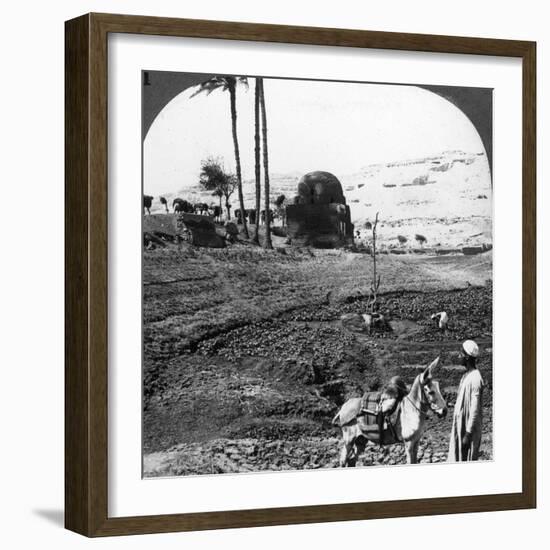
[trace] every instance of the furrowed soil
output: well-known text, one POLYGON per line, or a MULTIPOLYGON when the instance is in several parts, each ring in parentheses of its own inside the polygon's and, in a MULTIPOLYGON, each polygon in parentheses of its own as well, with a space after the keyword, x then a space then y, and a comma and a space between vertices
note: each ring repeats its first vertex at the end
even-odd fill
MULTIPOLYGON (((146 477, 336 467, 338 462, 340 430, 330 423, 344 400, 378 388, 397 373, 410 384, 418 373, 440 353, 443 361, 438 377, 450 410, 446 420, 431 418, 420 444, 419 462, 441 462, 446 460, 454 401, 462 372, 457 356, 461 340, 473 337, 480 345, 479 367, 487 386, 484 396, 482 459, 492 459, 492 252, 475 256, 381 255, 376 258, 381 279, 379 307, 390 321, 391 330, 369 334, 355 326, 341 324, 343 313, 364 313, 372 269, 372 257, 347 251, 280 248, 269 251, 243 243, 224 249, 201 249, 184 244, 144 251, 144 292, 143 431, 144 473, 146 477), (442 334, 429 318, 432 313, 445 310, 450 320, 448 332, 442 334)), ((405 463, 404 447, 399 444, 383 449, 371 443, 358 461, 358 466, 405 463)))

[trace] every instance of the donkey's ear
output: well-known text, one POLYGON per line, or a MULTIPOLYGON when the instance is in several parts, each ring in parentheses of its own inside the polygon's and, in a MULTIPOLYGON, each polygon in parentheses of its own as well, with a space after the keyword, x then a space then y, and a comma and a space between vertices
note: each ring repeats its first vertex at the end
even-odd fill
POLYGON ((424 385, 427 382, 432 378, 434 373, 437 369, 440 361, 440 356, 439 356, 423 371, 421 380, 424 385))
POLYGON ((428 367, 429 372, 430 370, 430 374, 432 374, 438 369, 440 361, 441 356, 439 355, 428 367))

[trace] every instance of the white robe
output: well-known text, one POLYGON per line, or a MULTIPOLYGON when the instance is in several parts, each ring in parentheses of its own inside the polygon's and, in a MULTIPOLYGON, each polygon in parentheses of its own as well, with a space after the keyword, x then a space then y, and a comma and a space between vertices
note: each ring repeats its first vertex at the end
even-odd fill
POLYGON ((463 375, 458 389, 456 403, 454 409, 448 460, 450 462, 478 460, 482 431, 482 398, 484 382, 478 369, 475 368, 463 375), (470 443, 466 448, 462 444, 462 439, 467 432, 471 434, 470 443))

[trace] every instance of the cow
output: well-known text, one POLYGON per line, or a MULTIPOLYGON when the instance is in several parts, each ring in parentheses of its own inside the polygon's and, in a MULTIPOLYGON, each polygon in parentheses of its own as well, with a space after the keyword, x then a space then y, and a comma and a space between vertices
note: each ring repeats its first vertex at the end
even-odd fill
MULTIPOLYGON (((262 210, 260 214, 260 218, 261 224, 265 224, 266 220, 265 210, 262 210)), ((274 219, 274 211, 271 209, 269 209, 269 219, 270 223, 272 223, 274 219)))
POLYGON ((194 205, 194 213, 197 214, 204 215, 205 211, 207 214, 209 206, 205 203, 197 203, 195 204, 194 205))
POLYGON ((152 205, 153 197, 148 195, 144 195, 143 198, 143 208, 146 210, 149 215, 151 214, 150 209, 152 205))
POLYGON ((193 213, 194 213, 194 209, 192 204, 185 200, 180 198, 175 198, 172 205, 174 210, 174 212, 193 213))
MULTIPOLYGON (((243 222, 242 220, 241 209, 235 209, 234 212, 234 214, 237 220, 237 224, 242 224, 243 222)), ((247 219, 248 217, 248 212, 245 208, 244 213, 244 218, 247 219)))
POLYGON ((211 207, 213 218, 214 216, 214 221, 219 222, 221 221, 222 211, 221 207, 219 206, 213 206, 211 207))

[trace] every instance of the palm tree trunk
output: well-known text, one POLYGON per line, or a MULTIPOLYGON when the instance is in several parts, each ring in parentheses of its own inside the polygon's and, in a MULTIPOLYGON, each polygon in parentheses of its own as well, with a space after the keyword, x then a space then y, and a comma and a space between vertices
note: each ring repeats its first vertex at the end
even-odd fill
POLYGON ((262 128, 263 156, 265 189, 264 193, 265 197, 265 234, 264 247, 268 249, 273 249, 271 238, 270 225, 271 221, 270 216, 270 196, 268 162, 267 130, 266 112, 263 79, 259 78, 262 128))
POLYGON ((256 78, 255 87, 255 186, 256 196, 255 206, 256 212, 255 221, 256 222, 253 241, 259 244, 259 229, 260 221, 261 199, 261 177, 260 154, 260 87, 259 78, 256 78))
POLYGON ((230 209, 229 198, 227 195, 225 198, 225 202, 227 214, 227 221, 229 221, 231 220, 230 209))
POLYGON ((236 87, 234 85, 229 87, 232 124, 232 131, 235 155, 236 171, 238 186, 238 193, 242 220, 245 238, 249 238, 248 230, 246 221, 244 205, 244 200, 242 186, 242 180, 240 158, 239 147, 237 135, 237 122, 236 99, 236 87))

